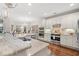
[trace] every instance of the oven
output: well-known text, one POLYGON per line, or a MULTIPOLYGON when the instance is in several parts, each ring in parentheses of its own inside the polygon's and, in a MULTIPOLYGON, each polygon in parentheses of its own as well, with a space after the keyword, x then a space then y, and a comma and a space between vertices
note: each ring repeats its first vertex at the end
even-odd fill
POLYGON ((60 40, 60 34, 51 34, 51 40, 61 41, 60 40))

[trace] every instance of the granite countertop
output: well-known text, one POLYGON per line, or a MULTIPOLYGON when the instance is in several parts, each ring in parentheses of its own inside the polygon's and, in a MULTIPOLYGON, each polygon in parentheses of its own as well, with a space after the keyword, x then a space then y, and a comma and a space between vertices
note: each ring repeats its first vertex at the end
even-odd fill
POLYGON ((28 43, 23 41, 19 39, 18 40, 15 36, 14 38, 11 34, 5 34, 3 38, 0 38, 0 56, 5 56, 3 55, 7 56, 5 55, 11 55, 16 54, 16 53, 21 51, 25 49, 29 49, 27 48, 31 47, 26 44, 28 43))
POLYGON ((17 34, 14 36, 19 37, 24 37, 28 36, 35 35, 34 33, 30 33, 26 34, 17 34))

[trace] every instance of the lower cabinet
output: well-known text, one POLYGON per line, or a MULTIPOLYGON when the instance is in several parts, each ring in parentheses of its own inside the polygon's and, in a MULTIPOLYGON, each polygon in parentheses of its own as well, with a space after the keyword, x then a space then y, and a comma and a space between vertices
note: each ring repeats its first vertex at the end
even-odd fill
POLYGON ((73 36, 63 35, 65 36, 61 36, 61 38, 60 42, 62 45, 71 46, 77 48, 79 47, 78 45, 79 45, 78 41, 77 43, 78 39, 77 41, 77 36, 75 36, 77 35, 73 36))
POLYGON ((56 55, 57 56, 79 56, 79 51, 78 51, 71 49, 67 48, 57 45, 53 44, 49 44, 48 48, 51 52, 51 53, 56 55))

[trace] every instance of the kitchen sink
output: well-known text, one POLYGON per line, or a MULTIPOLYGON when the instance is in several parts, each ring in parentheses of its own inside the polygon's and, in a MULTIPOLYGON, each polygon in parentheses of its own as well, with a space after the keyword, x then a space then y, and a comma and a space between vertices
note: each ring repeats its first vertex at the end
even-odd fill
POLYGON ((31 41, 31 38, 20 37, 18 38, 24 41, 31 41))

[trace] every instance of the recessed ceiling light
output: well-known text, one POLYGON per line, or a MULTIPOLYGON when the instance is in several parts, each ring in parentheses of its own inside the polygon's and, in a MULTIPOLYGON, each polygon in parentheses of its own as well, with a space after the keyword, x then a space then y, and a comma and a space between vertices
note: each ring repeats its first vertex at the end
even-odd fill
POLYGON ((32 6, 32 4, 30 3, 28 3, 28 6, 32 6))
POLYGON ((31 13, 32 12, 28 12, 29 16, 31 13))
POLYGON ((70 5, 71 7, 75 5, 76 4, 72 3, 70 5))

